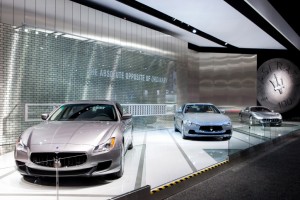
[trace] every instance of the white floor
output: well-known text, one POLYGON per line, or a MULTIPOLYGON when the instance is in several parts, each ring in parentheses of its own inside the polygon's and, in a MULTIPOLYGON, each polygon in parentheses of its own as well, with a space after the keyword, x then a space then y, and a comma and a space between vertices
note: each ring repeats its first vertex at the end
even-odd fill
MULTIPOLYGON (((33 200, 37 199, 50 200, 58 199, 65 200, 79 200, 83 199, 100 200, 108 199, 135 189, 145 185, 149 185, 154 188, 177 179, 181 177, 209 166, 228 158, 228 153, 240 150, 259 143, 266 141, 266 137, 263 137, 261 133, 266 133, 266 129, 261 129, 261 127, 256 127, 257 136, 244 133, 248 128, 241 124, 237 124, 233 136, 230 141, 206 140, 183 140, 179 132, 174 132, 174 129, 166 129, 150 131, 138 131, 134 132, 134 148, 126 153, 125 170, 122 178, 115 180, 106 180, 102 178, 77 178, 59 179, 59 186, 56 185, 55 179, 34 179, 26 180, 16 171, 12 152, 0 156, 0 199, 7 200, 28 200, 33 200)), ((293 130, 299 129, 299 125, 290 127, 280 127, 272 130, 269 126, 269 134, 285 134, 293 130)))

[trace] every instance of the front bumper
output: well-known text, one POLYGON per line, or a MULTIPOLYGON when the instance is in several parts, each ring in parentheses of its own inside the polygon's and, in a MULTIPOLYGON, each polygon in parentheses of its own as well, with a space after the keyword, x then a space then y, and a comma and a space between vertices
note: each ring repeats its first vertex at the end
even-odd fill
POLYGON ((232 135, 232 126, 214 125, 208 124, 210 125, 198 125, 194 124, 190 126, 185 125, 184 127, 183 134, 188 137, 231 137, 232 135))
POLYGON ((282 119, 274 118, 264 118, 262 119, 255 119, 256 121, 256 123, 266 126, 281 126, 282 124, 282 119))
MULTIPOLYGON (((15 159, 17 168, 19 172, 23 175, 33 176, 38 177, 54 177, 58 174, 61 177, 83 176, 87 177, 94 176, 98 176, 115 173, 120 170, 121 156, 121 149, 114 149, 104 153, 92 153, 92 150, 84 152, 87 156, 87 160, 83 164, 71 166, 56 167, 52 166, 42 166, 31 161, 30 156, 31 152, 27 152, 15 150, 15 159)), ((66 153, 65 151, 60 153, 66 153)))

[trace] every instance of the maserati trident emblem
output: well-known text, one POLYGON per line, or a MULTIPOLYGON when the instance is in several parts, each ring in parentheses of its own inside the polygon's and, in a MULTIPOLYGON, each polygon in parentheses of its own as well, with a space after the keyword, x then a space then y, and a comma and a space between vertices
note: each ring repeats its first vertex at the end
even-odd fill
POLYGON ((54 160, 53 167, 56 168, 60 168, 61 166, 61 164, 60 159, 56 158, 54 158, 54 160))
POLYGON ((213 127, 210 127, 210 131, 213 131, 213 127))
POLYGON ((277 74, 274 74, 275 80, 273 79, 274 80, 269 80, 273 86, 274 87, 274 91, 279 91, 280 94, 284 93, 283 92, 283 88, 285 88, 283 84, 283 80, 281 77, 279 81, 276 75, 277 74))

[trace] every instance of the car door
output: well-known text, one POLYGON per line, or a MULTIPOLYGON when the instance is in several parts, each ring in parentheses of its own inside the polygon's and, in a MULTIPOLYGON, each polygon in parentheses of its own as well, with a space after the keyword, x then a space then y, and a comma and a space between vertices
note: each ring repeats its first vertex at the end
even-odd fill
POLYGON ((125 127, 123 128, 124 132, 123 134, 124 140, 124 145, 126 149, 127 149, 130 144, 131 144, 132 138, 132 118, 128 119, 122 119, 123 115, 124 115, 123 111, 123 107, 118 103, 116 103, 117 109, 119 112, 123 126, 125 127))

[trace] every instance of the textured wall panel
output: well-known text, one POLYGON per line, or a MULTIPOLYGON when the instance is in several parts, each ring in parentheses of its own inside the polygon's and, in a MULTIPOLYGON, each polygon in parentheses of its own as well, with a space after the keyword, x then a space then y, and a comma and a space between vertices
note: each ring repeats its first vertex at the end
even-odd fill
MULTIPOLYGON (((24 15, 25 17, 24 12, 25 0, 14 0, 14 25, 17 26, 21 26, 24 22, 24 15)), ((1 23, 1 18, 0 21, 1 23)))
POLYGON ((72 7, 73 3, 67 0, 65 0, 64 3, 65 7, 64 5, 64 32, 71 33, 73 32, 73 11, 72 7))
POLYGON ((102 25, 103 21, 103 13, 101 12, 96 12, 96 23, 95 21, 96 25, 96 34, 100 39, 102 36, 102 32, 104 28, 103 27, 103 23, 102 25))
MULTIPOLYGON (((55 17, 56 12, 55 7, 56 9, 56 0, 46 0, 46 29, 53 30, 55 30, 56 26, 56 20, 55 22, 56 15, 55 17)), ((30 25, 34 25, 36 24, 32 24, 32 22, 26 20, 26 24, 30 25)), ((27 1, 29 0, 25 0, 27 1)), ((27 14, 27 11, 26 12, 27 14)))
POLYGON ((65 10, 65 1, 63 0, 56 0, 56 7, 55 11, 56 15, 55 19, 56 29, 58 31, 64 31, 62 32, 66 31, 64 29, 65 10))
POLYGON ((1 14, 1 19, 3 23, 12 24, 13 24, 14 18, 13 5, 13 1, 11 0, 2 0, 1 11, 2 11, 1 14))
POLYGON ((96 11, 94 9, 88 8, 88 33, 86 34, 90 35, 95 36, 96 26, 96 11))
POLYGON ((82 6, 81 4, 80 9, 80 17, 81 15, 80 20, 80 35, 85 36, 87 35, 88 31, 88 8, 86 6, 82 6))
POLYGON ((72 3, 72 14, 73 12, 72 19, 72 33, 78 35, 80 35, 81 21, 81 5, 76 3, 72 3))

